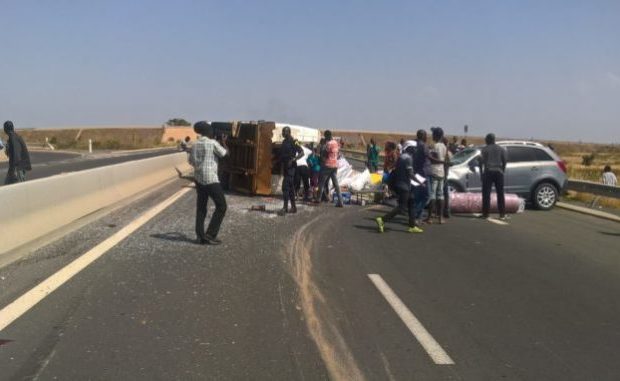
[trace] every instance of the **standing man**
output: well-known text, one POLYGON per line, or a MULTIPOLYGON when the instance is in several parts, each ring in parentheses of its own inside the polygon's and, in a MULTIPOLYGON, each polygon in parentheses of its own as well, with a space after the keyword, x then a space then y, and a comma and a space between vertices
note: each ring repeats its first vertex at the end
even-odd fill
POLYGON ((457 153, 458 145, 458 141, 457 136, 453 136, 453 139, 451 143, 448 143, 447 138, 444 139, 444 144, 446 144, 448 148, 448 151, 453 155, 457 153))
POLYGON ((396 163, 396 167, 391 175, 394 176, 393 188, 398 197, 398 205, 382 217, 377 217, 376 222, 380 233, 384 232, 385 223, 393 218, 400 213, 408 216, 409 227, 407 232, 414 233, 422 233, 423 231, 418 225, 415 216, 415 200, 412 191, 412 181, 416 182, 415 173, 413 167, 413 157, 416 147, 416 141, 406 141, 403 145, 403 151, 396 163))
POLYGON ((26 179, 26 172, 31 170, 30 156, 26 145, 23 139, 14 130, 14 124, 10 121, 6 121, 4 124, 4 130, 8 137, 6 148, 6 154, 9 160, 9 165, 5 181, 5 184, 11 184, 19 182, 24 182, 26 179))
MULTIPOLYGON (((450 199, 450 187, 448 182, 449 172, 451 161, 453 153, 448 147, 444 164, 444 172, 445 174, 443 190, 444 194, 444 199, 443 218, 451 218, 450 199)), ((443 141, 444 145, 448 146, 448 140, 444 135, 443 141)), ((456 137, 453 138, 454 149, 456 149, 456 137)))
POLYGON ((431 129, 432 133, 432 138, 434 142, 434 146, 429 157, 431 164, 431 175, 429 212, 426 221, 428 223, 432 223, 432 216, 435 211, 440 224, 444 223, 443 209, 444 205, 444 198, 445 164, 447 153, 447 148, 443 143, 443 130, 439 127, 435 127, 431 129))
POLYGON ((482 157, 480 163, 481 168, 482 184, 483 209, 482 218, 489 218, 490 200, 492 187, 494 184, 497 195, 497 203, 501 220, 506 219, 505 210, 504 181, 504 173, 506 168, 507 158, 507 153, 506 149, 495 144, 495 134, 489 133, 485 138, 486 145, 481 152, 482 157))
POLYGON ((221 244, 221 240, 216 239, 227 208, 225 197, 218 178, 218 161, 227 154, 225 139, 222 140, 223 146, 214 139, 214 129, 210 124, 204 121, 199 121, 194 126, 194 131, 201 136, 193 145, 191 151, 189 159, 190 164, 194 167, 194 175, 197 194, 197 202, 196 221, 195 226, 198 244, 206 244, 217 245, 221 244), (211 218, 207 231, 204 230, 204 223, 207 213, 207 204, 210 197, 215 204, 215 211, 211 218))
POLYGON ((327 181, 331 180, 337 195, 338 201, 335 207, 343 207, 343 203, 337 176, 339 148, 339 143, 332 139, 332 134, 330 130, 324 131, 325 143, 324 151, 320 154, 324 160, 324 166, 322 166, 319 182, 319 197, 322 197, 323 190, 326 186, 327 181))
POLYGON ((299 142, 292 138, 290 127, 286 125, 282 130, 282 136, 284 139, 281 146, 279 154, 280 163, 282 168, 283 174, 282 193, 283 191, 283 208, 277 214, 283 216, 287 213, 296 213, 297 211, 295 201, 295 185, 294 183, 296 171, 296 162, 304 156, 304 153, 299 142), (291 209, 288 208, 289 200, 291 205, 291 209))
POLYGON ((374 139, 375 138, 371 138, 369 143, 367 147, 367 165, 370 172, 375 173, 378 171, 379 150, 374 139))
POLYGON ((428 147, 426 144, 427 138, 427 134, 425 130, 420 129, 417 132, 416 148, 413 159, 414 172, 419 178, 424 180, 423 185, 413 188, 414 196, 414 201, 415 217, 417 221, 421 220, 423 211, 428 201, 431 170, 430 155, 428 147))

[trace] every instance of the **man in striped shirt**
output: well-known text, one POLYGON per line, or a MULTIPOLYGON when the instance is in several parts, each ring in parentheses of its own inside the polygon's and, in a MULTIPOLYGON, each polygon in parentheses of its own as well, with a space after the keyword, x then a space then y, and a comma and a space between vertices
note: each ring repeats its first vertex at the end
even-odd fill
MULTIPOLYGON (((192 147, 189 159, 190 164, 194 167, 194 175, 197 194, 197 202, 196 221, 195 226, 198 244, 206 244, 217 245, 221 243, 217 236, 227 208, 225 197, 218 178, 218 160, 227 154, 227 150, 214 139, 214 131, 212 126, 203 120, 194 124, 194 131, 201 136, 192 147), (211 218, 207 231, 204 230, 204 223, 207 213, 207 204, 210 197, 215 204, 216 208, 211 218)), ((221 142, 225 145, 225 139, 221 142)))

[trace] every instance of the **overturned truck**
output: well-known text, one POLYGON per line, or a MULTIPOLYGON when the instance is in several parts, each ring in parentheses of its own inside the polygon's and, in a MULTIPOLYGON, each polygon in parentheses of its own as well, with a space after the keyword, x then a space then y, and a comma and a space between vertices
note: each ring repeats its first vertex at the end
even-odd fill
POLYGON ((220 163, 220 180, 224 188, 251 195, 271 195, 276 193, 280 190, 281 176, 282 170, 277 159, 282 140, 282 127, 290 126, 293 137, 303 144, 317 144, 320 139, 320 130, 302 126, 267 121, 235 122, 212 122, 217 140, 226 137, 229 153, 220 163))

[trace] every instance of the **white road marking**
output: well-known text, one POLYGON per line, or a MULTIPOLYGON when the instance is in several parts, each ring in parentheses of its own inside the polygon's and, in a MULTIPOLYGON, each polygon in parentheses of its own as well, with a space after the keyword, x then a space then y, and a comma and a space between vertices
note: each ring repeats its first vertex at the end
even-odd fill
POLYGON ((490 222, 500 225, 508 225, 510 224, 506 222, 498 219, 492 218, 490 218, 486 219, 490 222))
POLYGON ((425 328, 422 324, 393 291, 380 275, 376 274, 369 274, 367 275, 390 305, 436 364, 445 365, 452 365, 455 363, 425 328))
POLYGON ((190 188, 184 188, 159 204, 150 209, 146 212, 114 234, 58 271, 5 307, 0 312, 0 332, 38 303, 62 285, 135 231, 173 203, 190 190, 190 188))

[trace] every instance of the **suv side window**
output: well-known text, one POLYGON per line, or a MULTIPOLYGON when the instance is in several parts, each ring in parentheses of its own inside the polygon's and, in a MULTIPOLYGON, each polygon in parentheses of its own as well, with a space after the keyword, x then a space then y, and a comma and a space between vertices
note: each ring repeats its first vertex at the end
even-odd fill
POLYGON ((535 149, 535 156, 537 161, 554 161, 554 160, 548 153, 541 149, 535 149))
POLYGON ((507 147, 508 152, 507 159, 509 163, 523 162, 538 161, 536 152, 541 150, 534 148, 530 147, 511 146, 507 147))

